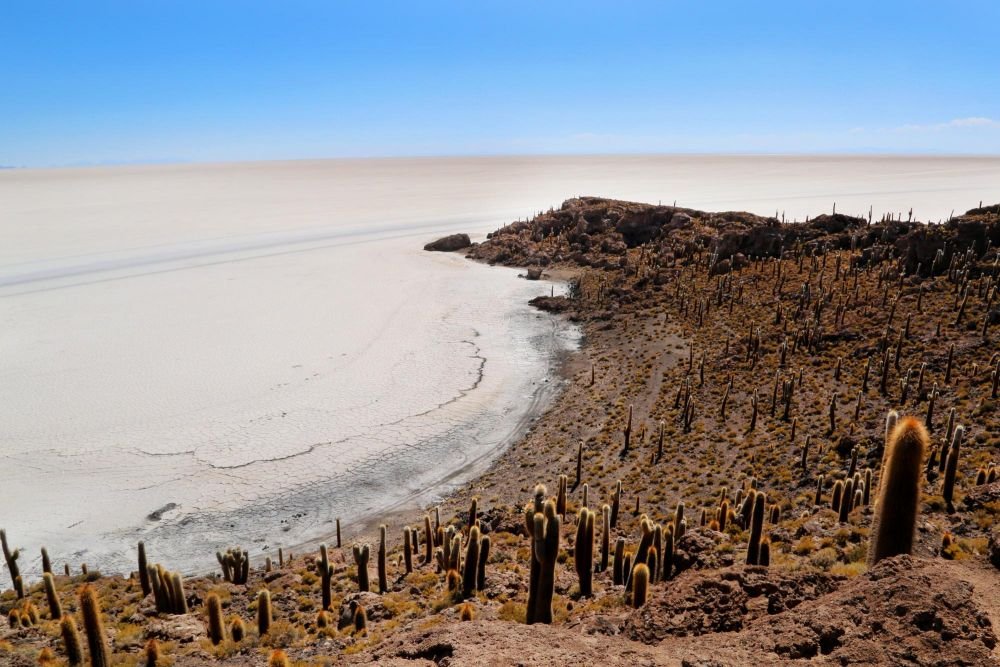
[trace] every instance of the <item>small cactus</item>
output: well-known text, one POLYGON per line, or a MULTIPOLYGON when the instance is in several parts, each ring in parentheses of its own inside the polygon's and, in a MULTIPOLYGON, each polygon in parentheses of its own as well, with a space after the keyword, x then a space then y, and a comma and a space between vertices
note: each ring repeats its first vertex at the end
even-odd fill
POLYGON ((268 667, 291 667, 286 653, 281 649, 276 649, 271 652, 268 662, 268 667))
POLYGON ((160 659, 159 643, 156 638, 151 638, 146 644, 144 648, 145 660, 145 667, 158 667, 160 659))
POLYGON ((952 514, 955 510, 953 500, 956 477, 960 453, 960 449, 965 430, 963 426, 959 425, 954 428, 954 435, 948 453, 942 489, 942 495, 945 501, 947 512, 952 514))
POLYGON ((23 582, 20 578, 20 573, 17 563, 20 553, 19 549, 10 550, 8 544, 6 533, 4 529, 0 529, 0 545, 2 545, 2 550, 11 578, 14 589, 18 599, 24 598, 24 593, 23 582))
POLYGON ((221 601, 217 594, 211 593, 205 598, 205 604, 208 614, 208 621, 209 637, 213 645, 217 645, 221 643, 225 640, 225 629, 221 601))
POLYGON ((273 617, 272 612, 271 597, 268 589, 263 589, 258 593, 257 604, 257 616, 258 634, 262 636, 266 635, 270 628, 273 617))
POLYGON ((353 554, 357 567, 357 581, 360 592, 366 592, 370 590, 369 581, 368 565, 370 557, 370 546, 366 544, 364 545, 354 545, 353 550, 353 554))
POLYGON ((43 581, 50 613, 51 620, 59 620, 62 616, 62 609, 56 589, 53 575, 49 572, 43 573, 43 581))
POLYGON ((234 642, 238 643, 242 641, 246 634, 246 628, 242 619, 238 617, 234 617, 230 624, 230 635, 233 641, 234 642))
POLYGON ((632 606, 637 609, 642 607, 646 602, 648 596, 650 573, 648 566, 643 563, 638 563, 633 570, 632 606))
POLYGON ((354 613, 354 634, 365 635, 367 634, 367 613, 365 607, 359 604, 354 613))

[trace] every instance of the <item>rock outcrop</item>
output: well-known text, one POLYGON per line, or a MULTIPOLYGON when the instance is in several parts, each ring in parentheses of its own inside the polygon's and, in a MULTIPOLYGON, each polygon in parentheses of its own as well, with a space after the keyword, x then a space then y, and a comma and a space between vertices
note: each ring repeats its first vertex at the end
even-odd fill
POLYGON ((443 237, 435 241, 428 243, 424 246, 424 250, 429 251, 451 252, 467 248, 471 245, 471 239, 467 234, 461 233, 443 237))

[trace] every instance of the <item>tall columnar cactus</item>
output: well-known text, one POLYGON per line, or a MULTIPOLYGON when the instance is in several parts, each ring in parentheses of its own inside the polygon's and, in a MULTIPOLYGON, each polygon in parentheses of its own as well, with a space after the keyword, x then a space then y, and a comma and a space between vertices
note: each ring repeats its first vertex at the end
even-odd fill
POLYGON ((632 428, 633 411, 633 407, 631 404, 629 407, 627 422, 625 428, 623 429, 624 441, 624 446, 621 455, 623 457, 629 452, 632 428))
POLYGON ((960 425, 955 427, 954 434, 948 453, 942 489, 942 495, 945 501, 947 512, 952 514, 955 510, 953 501, 954 493, 955 483, 960 453, 960 449, 965 429, 960 425))
POLYGON ((578 444, 576 470, 576 477, 574 485, 574 489, 578 487, 582 482, 582 472, 583 450, 583 441, 581 440, 578 444))
POLYGON ((214 593, 210 593, 205 600, 205 604, 208 615, 208 623, 209 637, 213 645, 217 645, 221 643, 225 640, 225 629, 221 601, 218 595, 214 593))
POLYGON ((368 565, 370 557, 370 546, 366 544, 364 545, 354 545, 353 550, 353 554, 357 569, 357 580, 360 592, 366 592, 370 591, 369 580, 368 565))
POLYGON ((377 556, 377 566, 379 593, 384 595, 388 590, 387 567, 386 559, 387 555, 387 547, 386 543, 387 535, 387 526, 383 524, 379 529, 379 546, 377 556))
POLYGON ((416 545, 411 543, 416 532, 411 532, 410 526, 405 526, 403 529, 403 534, 404 540, 403 545, 403 552, 405 573, 410 574, 413 569, 413 553, 412 549, 416 545))
POLYGON ((923 457, 929 443, 929 436, 923 424, 917 418, 905 417, 897 423, 890 436, 887 454, 883 468, 869 554, 869 566, 885 558, 911 552, 920 496, 920 474, 923 457))
POLYGON ((756 492, 753 501, 753 508, 750 529, 750 533, 746 557, 746 562, 749 566, 758 564, 766 503, 766 495, 762 492, 756 492))
POLYGON ((268 589, 263 589, 259 591, 257 601, 257 616, 258 634, 262 636, 266 635, 270 628, 273 617, 272 612, 271 597, 268 589))
POLYGON ((321 597, 322 603, 321 610, 330 610, 332 603, 332 589, 333 567, 329 561, 327 544, 320 544, 320 560, 317 566, 321 580, 321 597))
POLYGON ((17 561, 20 555, 19 548, 11 551, 8 545, 8 543, 5 529, 0 529, 0 543, 16 595, 20 599, 24 597, 23 583, 20 579, 20 574, 17 561))
POLYGON ((840 480, 836 480, 833 485, 831 503, 831 508, 835 511, 839 512, 840 506, 842 502, 843 490, 843 482, 840 480))
POLYGON ((595 514, 585 507, 580 510, 578 517, 578 524, 574 549, 574 564, 580 583, 580 597, 591 597, 593 593, 592 585, 594 568, 593 563, 593 554, 595 537, 594 532, 594 524, 595 514))
POLYGON ((59 620, 62 616, 62 607, 56 590, 54 578, 50 571, 43 574, 44 587, 50 612, 50 618, 53 620, 59 620))
POLYGON ((476 525, 478 521, 478 498, 474 496, 471 500, 468 524, 469 528, 476 525))
POLYGON ((179 572, 173 572, 170 576, 170 583, 174 609, 173 613, 178 614, 184 614, 188 613, 188 607, 183 582, 183 578, 179 572))
POLYGON ((662 579, 667 580, 671 579, 674 559, 674 535, 669 525, 663 536, 663 550, 661 554, 662 568, 662 579))
POLYGON ((567 487, 568 479, 566 475, 559 475, 556 505, 557 514, 565 520, 567 508, 567 487))
POLYGON ((76 624, 72 615, 68 614, 62 617, 60 624, 60 631, 69 666, 72 667, 77 667, 83 664, 83 653, 82 646, 76 624))
POLYGON ((429 515, 425 515, 424 521, 425 539, 425 544, 424 565, 427 565, 431 563, 433 559, 433 552, 435 544, 434 534, 433 534, 429 515))
POLYGON ((144 597, 148 596, 152 591, 147 568, 148 566, 144 542, 140 541, 138 544, 138 571, 142 593, 144 597))
POLYGON ((609 564, 611 548, 610 535, 611 530, 610 515, 610 507, 606 504, 602 506, 602 534, 601 557, 598 572, 603 572, 607 570, 609 564))
POLYGON ((853 477, 849 477, 845 483, 841 498, 840 504, 838 508, 840 522, 844 523, 848 522, 850 513, 853 508, 854 492, 854 481, 853 477))
POLYGON ((648 552, 653 543, 654 533, 653 523, 643 515, 640 525, 641 535, 639 544, 636 551, 631 570, 625 573, 626 579, 625 584, 627 589, 631 587, 635 567, 642 563, 646 563, 648 559, 648 552))
POLYGON ((538 484, 534 490, 534 498, 532 504, 527 507, 525 513, 525 526, 528 536, 532 540, 531 549, 529 584, 529 601, 526 611, 527 624, 532 624, 535 619, 534 599, 533 595, 538 587, 541 574, 541 564, 534 556, 534 519, 535 515, 543 512, 545 501, 546 489, 544 485, 538 484))
POLYGON ((93 587, 88 585, 81 589, 79 596, 80 609, 82 613, 90 657, 91 667, 108 667, 110 654, 107 644, 102 621, 100 605, 93 587))
POLYGON ((622 481, 618 479, 612 499, 610 521, 611 528, 617 527, 618 518, 620 507, 622 492, 622 481))
POLYGON ((484 535, 481 539, 478 559, 477 572, 477 578, 476 589, 480 591, 484 590, 486 586, 486 568, 489 558, 491 545, 491 541, 489 535, 484 535))
POLYGON ((481 534, 478 526, 474 525, 470 528, 465 561, 463 570, 462 587, 462 594, 464 598, 471 597, 477 589, 479 564, 481 545, 481 534))
POLYGON ((529 594, 528 606, 532 611, 528 619, 529 624, 534 622, 550 624, 552 620, 552 602, 554 590, 555 567, 559 549, 560 531, 560 522, 554 501, 545 502, 543 512, 534 514, 531 537, 533 541, 532 556, 539 564, 539 573, 537 585, 529 594))
POLYGON ((47 550, 44 546, 41 547, 42 569, 43 573, 52 573, 52 569, 51 562, 47 550))

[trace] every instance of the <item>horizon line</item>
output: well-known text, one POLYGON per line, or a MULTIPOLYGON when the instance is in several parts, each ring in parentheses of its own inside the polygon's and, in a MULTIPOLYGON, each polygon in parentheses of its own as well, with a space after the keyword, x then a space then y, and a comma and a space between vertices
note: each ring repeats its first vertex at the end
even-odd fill
POLYGON ((581 152, 513 152, 374 154, 340 155, 297 157, 265 157, 241 159, 144 158, 132 160, 113 160, 78 161, 40 165, 10 165, 0 164, 0 172, 62 170, 109 169, 128 167, 213 166, 244 164, 340 161, 433 160, 523 158, 557 158, 574 157, 578 158, 679 157, 788 157, 873 158, 1000 159, 1000 152, 896 151, 845 151, 669 151, 581 152))

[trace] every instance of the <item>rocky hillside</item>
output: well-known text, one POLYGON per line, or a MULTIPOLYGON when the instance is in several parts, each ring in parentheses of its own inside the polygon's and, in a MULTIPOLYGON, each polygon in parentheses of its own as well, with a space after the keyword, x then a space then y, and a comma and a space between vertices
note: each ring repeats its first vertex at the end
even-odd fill
MULTIPOLYGON (((215 577, 167 578, 172 588, 145 593, 140 577, 111 577, 57 564, 48 586, 27 565, 20 568, 24 599, 10 589, 0 597, 10 627, 0 634, 0 664, 66 664, 72 653, 57 607, 79 627, 85 656, 87 636, 101 638, 113 665, 145 664, 152 651, 156 665, 513 664, 745 665, 758 664, 996 665, 1000 657, 995 628, 1000 621, 1000 410, 999 206, 976 209, 941 225, 825 214, 795 225, 743 213, 716 213, 582 197, 526 222, 512 223, 466 251, 475 260, 526 267, 569 281, 568 293, 537 299, 537 305, 580 323, 586 343, 564 366, 564 389, 557 403, 484 475, 435 507, 387 518, 385 532, 354 534, 321 554, 256 554, 244 580, 230 567, 215 577), (83 612, 85 581, 102 607, 100 629, 83 612)), ((147 544, 150 562, 169 564, 170 556, 147 544)))

